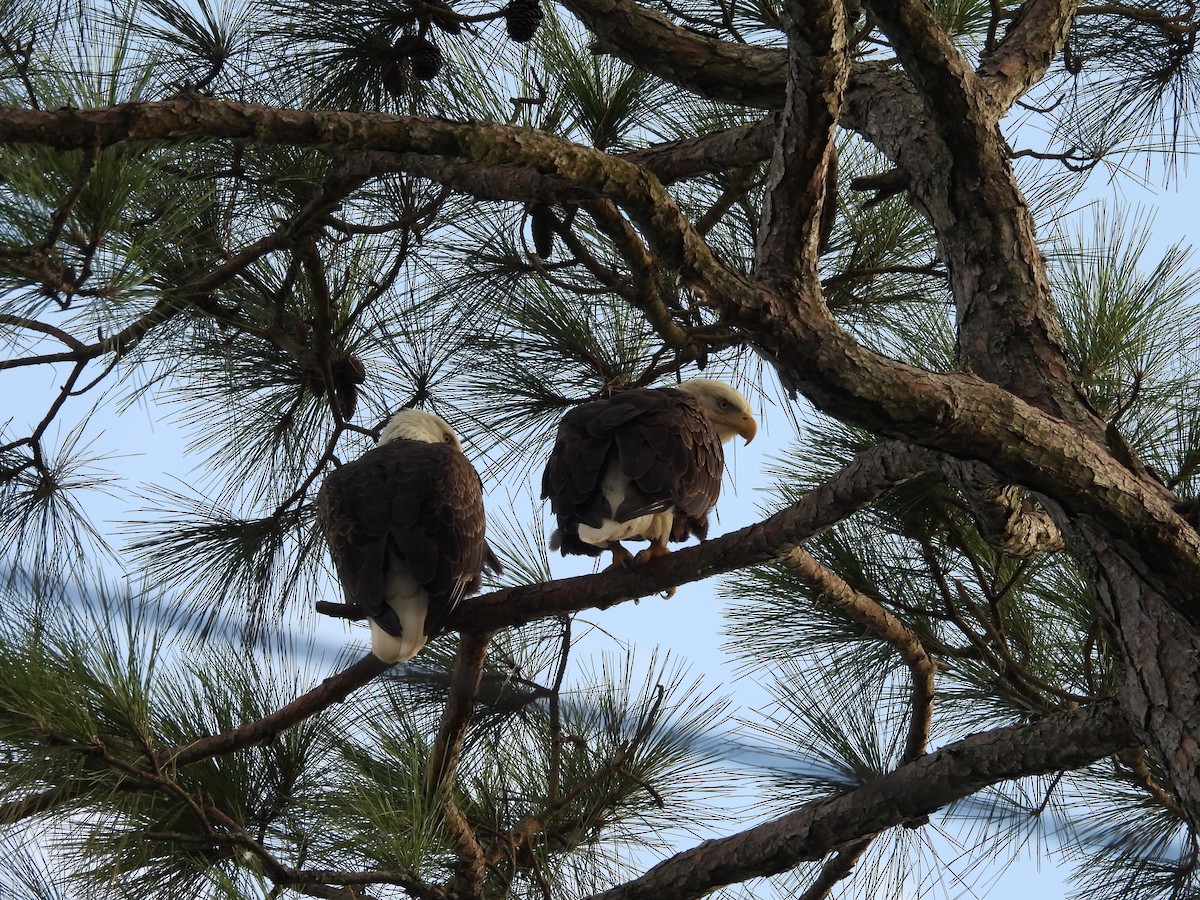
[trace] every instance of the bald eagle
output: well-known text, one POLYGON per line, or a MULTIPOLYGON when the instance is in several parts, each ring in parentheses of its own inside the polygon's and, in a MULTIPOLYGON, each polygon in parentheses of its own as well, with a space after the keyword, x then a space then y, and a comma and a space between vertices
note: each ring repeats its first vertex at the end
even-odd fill
POLYGON ((747 400, 733 387, 720 381, 698 377, 671 388, 629 390, 578 406, 561 419, 554 447, 543 474, 542 497, 549 500, 558 524, 549 546, 566 554, 597 556, 609 549, 614 565, 638 562, 668 553, 667 541, 685 541, 689 535, 706 538, 709 512, 718 499, 724 468, 723 443, 740 434, 748 444, 758 431, 747 400), (620 544, 624 540, 647 540, 651 543, 635 557, 620 544))
POLYGON ((359 606, 370 622, 372 653, 386 663, 405 661, 416 655, 464 597, 478 590, 484 565, 498 572, 499 565, 485 540, 485 518, 480 477, 464 455, 456 433, 438 415, 407 408, 390 417, 381 433, 378 446, 328 475, 316 498, 317 515, 348 603, 359 606))

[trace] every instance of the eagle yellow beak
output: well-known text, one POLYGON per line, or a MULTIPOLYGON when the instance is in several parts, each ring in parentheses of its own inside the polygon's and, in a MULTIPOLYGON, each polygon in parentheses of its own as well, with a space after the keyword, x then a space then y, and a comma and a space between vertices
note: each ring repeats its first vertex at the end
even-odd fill
POLYGON ((735 427, 738 434, 744 438, 746 444, 748 444, 753 440, 757 433, 757 424, 753 417, 748 414, 744 414, 737 422, 735 427))

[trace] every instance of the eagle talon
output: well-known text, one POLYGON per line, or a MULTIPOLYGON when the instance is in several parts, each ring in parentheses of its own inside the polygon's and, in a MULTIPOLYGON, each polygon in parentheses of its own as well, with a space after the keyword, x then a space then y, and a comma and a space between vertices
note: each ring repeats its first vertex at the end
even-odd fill
POLYGON ((606 570, 618 568, 629 569, 634 561, 634 555, 620 543, 615 543, 608 548, 612 554, 612 561, 606 570))

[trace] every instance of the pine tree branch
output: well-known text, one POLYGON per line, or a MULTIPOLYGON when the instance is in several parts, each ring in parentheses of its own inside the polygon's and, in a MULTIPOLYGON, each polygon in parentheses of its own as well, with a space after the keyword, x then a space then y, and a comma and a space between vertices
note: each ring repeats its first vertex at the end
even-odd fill
POLYGON ((340 898, 352 897, 356 900, 362 896, 357 893, 350 894, 347 889, 360 886, 375 885, 391 885, 401 887, 408 896, 422 900, 449 900, 449 896, 439 888, 426 884, 414 873, 402 870, 376 870, 354 871, 287 869, 273 878, 274 883, 300 889, 306 885, 327 886, 336 890, 333 896, 340 898))
POLYGON ((477 635, 463 633, 460 637, 459 646, 451 676, 448 695, 427 766, 427 785, 431 793, 436 793, 445 784, 452 783, 456 776, 459 757, 471 720, 479 690, 486 658, 486 649, 492 635, 488 633, 477 635))
POLYGON ((623 292, 631 304, 639 309, 667 346, 694 354, 689 334, 671 315, 659 286, 656 261, 632 226, 621 215, 612 201, 596 200, 581 204, 600 230, 612 240, 617 250, 630 268, 632 279, 631 290, 623 292))
POLYGON ((627 0, 568 0, 563 5, 583 22, 596 39, 598 48, 674 84, 710 99, 766 109, 778 108, 783 102, 786 62, 781 51, 719 40, 679 27, 666 16, 627 0))
POLYGON ((630 882, 593 896, 590 900, 652 900, 663 897, 682 900, 700 897, 721 886, 785 871, 806 860, 818 859, 835 848, 907 822, 914 822, 987 786, 1011 779, 1080 767, 1135 744, 1133 733, 1116 700, 1107 700, 1091 706, 1052 715, 1031 724, 994 729, 945 746, 863 786, 839 796, 810 803, 799 810, 728 837, 711 840, 669 858, 630 882))
MULTIPOLYGON (((759 121, 690 138, 660 143, 614 156, 650 171, 665 185, 728 169, 753 165, 770 157, 776 125, 775 118, 769 116, 759 121)), ((501 166, 486 168, 449 159, 400 153, 372 152, 373 176, 395 171, 419 174, 441 183, 453 184, 461 191, 484 199, 515 199, 527 202, 562 202, 594 198, 596 194, 564 179, 544 175, 528 170, 514 171, 511 167, 501 166)))
POLYGON ((817 303, 820 296, 818 258, 821 247, 823 214, 826 204, 835 202, 836 194, 828 196, 830 166, 835 165, 835 134, 850 66, 843 0, 828 2, 793 2, 783 5, 788 39, 788 87, 766 185, 756 249, 756 271, 779 293, 792 296, 797 303, 817 303))
POLYGON ((903 759, 906 763, 914 760, 925 752, 932 720, 936 666, 919 637, 898 618, 875 600, 855 589, 833 570, 822 564, 802 548, 795 548, 782 559, 783 564, 807 583, 815 587, 840 610, 891 645, 899 654, 910 671, 912 686, 912 708, 903 759))
POLYGON ((801 894, 794 900, 824 900, 838 883, 850 875, 854 866, 870 846, 875 837, 868 837, 839 850, 836 855, 825 862, 813 883, 801 894))
POLYGON ((108 353, 122 354, 128 351, 152 329, 162 324, 180 312, 182 308, 171 299, 162 298, 151 309, 117 333, 85 346, 79 342, 69 343, 70 350, 49 354, 0 360, 0 370, 46 364, 66 362, 86 362, 108 353))
MULTIPOLYGON (((660 808, 664 806, 663 800, 652 786, 626 769, 626 764, 649 737, 658 721, 665 694, 662 685, 657 685, 653 703, 643 716, 635 734, 617 747, 609 759, 591 775, 579 782, 567 794, 554 798, 538 813, 525 816, 505 837, 503 845, 497 843, 488 859, 489 864, 497 863, 506 851, 513 853, 519 848, 529 843, 534 836, 547 832, 552 822, 575 803, 613 776, 618 775, 626 780, 637 784, 650 794, 660 808)), ((587 821, 603 810, 610 802, 607 797, 596 802, 589 813, 572 819, 568 825, 571 830, 577 828, 581 821, 587 821)))
POLYGON ((756 122, 698 136, 654 145, 620 154, 620 158, 653 172, 663 184, 667 185, 706 174, 750 166, 770 158, 778 124, 775 116, 768 116, 756 122))
POLYGON ((81 777, 62 785, 0 804, 0 825, 9 825, 30 817, 39 815, 73 803, 89 794, 96 787, 81 777))
POLYGON ((957 49, 928 4, 918 0, 864 0, 863 6, 886 35, 910 78, 922 96, 933 115, 931 122, 943 132, 943 139, 947 139, 946 133, 952 126, 972 134, 980 129, 978 94, 975 73, 957 49))
POLYGON ((1036 83, 1040 80, 1064 45, 1075 15, 1082 5, 1082 0, 1033 0, 1020 8, 1017 18, 996 48, 985 54, 977 70, 981 86, 987 91, 992 117, 997 120, 1036 83))
POLYGON ((365 656, 344 670, 328 677, 319 685, 278 710, 260 719, 246 723, 228 731, 195 740, 190 743, 158 751, 154 756, 159 767, 184 766, 214 756, 226 754, 267 741, 301 721, 345 699, 348 695, 392 667, 371 654, 365 656))
POLYGON ((55 338, 72 350, 77 352, 86 350, 86 345, 74 336, 60 328, 37 320, 5 313, 0 313, 0 325, 2 325, 30 330, 55 338))
POLYGON ((458 856, 454 894, 466 897, 481 897, 487 870, 485 851, 469 821, 458 806, 455 796, 455 783, 461 750, 467 734, 479 689, 491 632, 480 635, 461 633, 450 684, 450 689, 427 765, 426 776, 426 789, 442 809, 445 823, 451 831, 458 856))
POLYGON ((562 732, 561 709, 561 691, 565 678, 572 645, 572 618, 568 616, 561 616, 562 633, 558 664, 549 692, 548 708, 549 764, 547 776, 547 794, 549 801, 557 800, 560 792, 561 780, 562 747, 565 739, 562 732))
POLYGON ((462 634, 458 640, 458 651, 450 678, 450 689, 426 770, 427 791, 435 795, 444 785, 453 783, 458 771, 458 761, 475 707, 475 698, 479 696, 479 687, 487 657, 487 645, 491 640, 491 631, 483 635, 462 634))
POLYGON ((1182 820, 1187 817, 1173 795, 1159 784, 1148 767, 1145 749, 1141 746, 1132 748, 1121 754, 1119 759, 1129 767, 1132 781, 1147 792, 1152 799, 1170 813, 1182 820))
POLYGON ((425 177, 473 197, 486 200, 509 200, 546 204, 579 202, 598 197, 598 191, 590 186, 577 184, 569 179, 524 168, 519 169, 505 164, 483 165, 472 161, 413 153, 386 153, 377 151, 369 153, 375 175, 397 172, 425 177))

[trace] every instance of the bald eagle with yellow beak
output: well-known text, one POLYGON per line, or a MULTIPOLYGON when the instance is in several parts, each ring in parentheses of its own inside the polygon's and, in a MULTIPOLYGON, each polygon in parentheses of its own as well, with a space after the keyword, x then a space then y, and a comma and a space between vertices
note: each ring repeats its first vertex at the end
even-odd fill
POLYGON ((421 650, 429 638, 436 635, 461 600, 479 589, 484 565, 496 572, 501 568, 485 539, 485 517, 480 477, 464 455, 457 435, 441 417, 419 410, 405 408, 391 417, 381 431, 378 446, 326 476, 316 500, 317 514, 348 604, 359 606, 370 622, 372 653, 387 664, 409 660, 421 650))
POLYGON ((549 545, 563 554, 598 556, 606 549, 612 552, 613 565, 644 561, 668 553, 667 541, 681 542, 693 534, 702 540, 707 536, 708 516, 719 496, 724 469, 723 444, 739 434, 749 444, 758 429, 747 400, 738 390, 721 381, 697 377, 672 388, 626 390, 605 399, 583 403, 563 417, 542 480, 542 498, 548 500, 558 523, 549 545), (648 540, 650 545, 634 557, 620 542, 627 540, 648 540))

